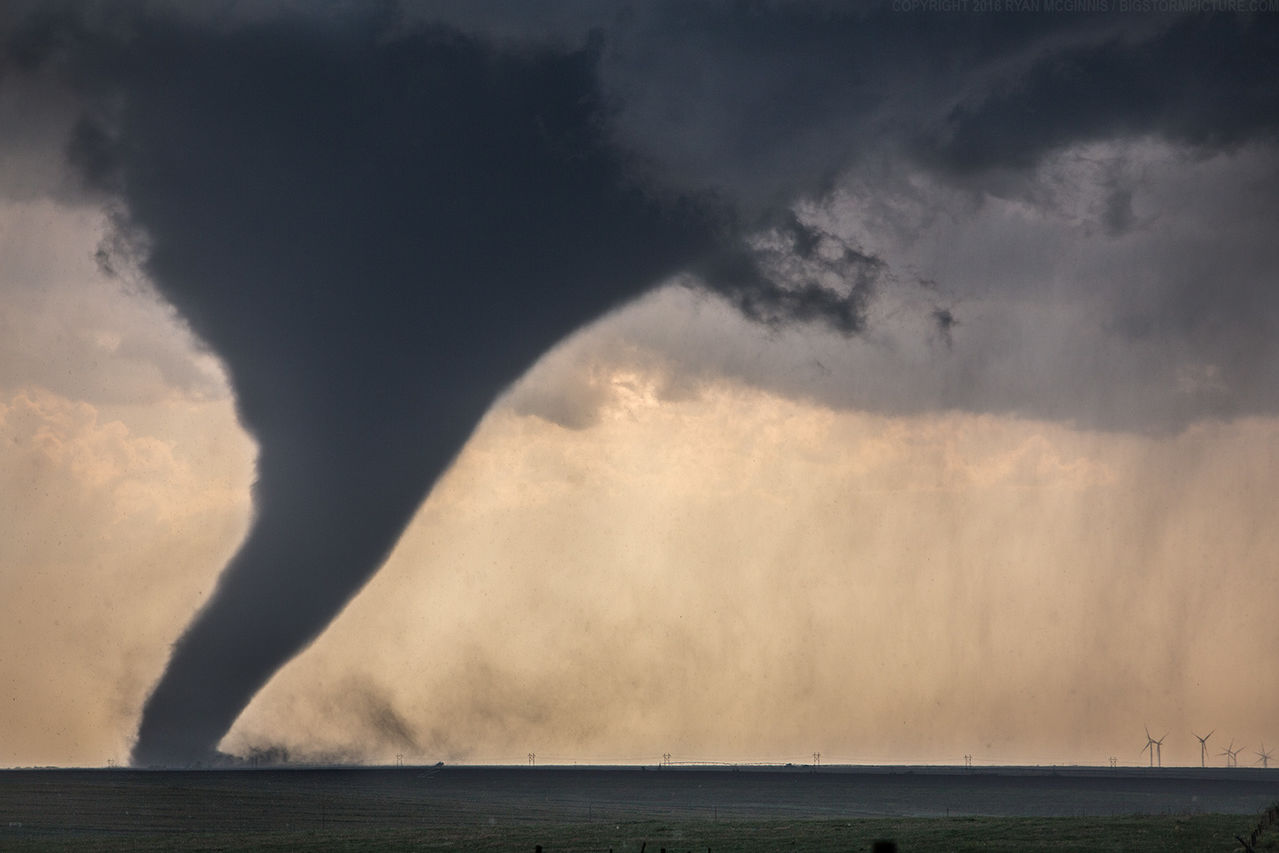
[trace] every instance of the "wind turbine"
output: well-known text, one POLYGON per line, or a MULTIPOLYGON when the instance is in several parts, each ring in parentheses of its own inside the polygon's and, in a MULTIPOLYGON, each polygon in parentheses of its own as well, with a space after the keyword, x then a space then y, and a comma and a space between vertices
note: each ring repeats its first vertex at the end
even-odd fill
POLYGON ((1229 746, 1220 754, 1227 757, 1226 767, 1237 767, 1237 754, 1242 751, 1245 747, 1233 748, 1233 739, 1232 739, 1229 746))
MULTIPOLYGON (((1155 767, 1155 748, 1157 743, 1155 739, 1150 736, 1150 725, 1145 726, 1146 732, 1146 745, 1141 748, 1142 753, 1146 751, 1146 749, 1150 749, 1150 766, 1155 767)), ((1163 767, 1164 763, 1160 761, 1159 766, 1163 767)), ((1165 733, 1164 738, 1169 737, 1165 733)))
POLYGON ((1167 738, 1168 732, 1159 739, 1155 740, 1152 739, 1156 749, 1158 758, 1157 759, 1157 763, 1159 767, 1162 767, 1161 749, 1162 741, 1167 738))
POLYGON ((1215 730, 1210 731, 1208 735, 1201 737, 1196 734, 1192 733, 1197 740, 1201 743, 1201 767, 1206 767, 1206 740, 1210 738, 1215 731, 1215 730))
POLYGON ((1262 764, 1264 768, 1268 768, 1268 763, 1271 758, 1271 753, 1273 750, 1269 751, 1265 750, 1264 741, 1261 746, 1261 751, 1254 751, 1259 757, 1258 763, 1262 764))

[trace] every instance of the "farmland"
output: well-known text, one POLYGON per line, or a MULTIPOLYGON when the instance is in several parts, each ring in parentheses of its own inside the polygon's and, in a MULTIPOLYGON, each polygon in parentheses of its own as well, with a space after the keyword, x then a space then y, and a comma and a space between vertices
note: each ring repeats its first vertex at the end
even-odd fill
POLYGON ((874 839, 892 838, 905 850, 1234 850, 1234 834, 1247 835, 1260 811, 1279 798, 1279 771, 1061 768, 988 768, 969 773, 946 768, 744 768, 409 767, 403 768, 291 768, 248 770, 17 770, 0 772, 0 848, 8 850, 248 850, 252 849, 533 851, 646 850, 870 850, 874 839))

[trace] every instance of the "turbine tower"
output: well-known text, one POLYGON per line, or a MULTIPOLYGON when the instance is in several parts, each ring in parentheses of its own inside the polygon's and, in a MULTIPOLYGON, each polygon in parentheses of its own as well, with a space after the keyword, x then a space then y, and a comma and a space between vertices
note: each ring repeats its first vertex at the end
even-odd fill
POLYGON ((1168 732, 1166 732, 1164 736, 1156 740, 1152 739, 1155 746, 1157 756, 1157 766, 1161 768, 1162 767, 1161 746, 1164 739, 1166 739, 1168 732))
MULTIPOLYGON (((1147 748, 1150 749, 1150 766, 1155 767, 1155 739, 1150 736, 1150 726, 1146 725, 1146 746, 1141 747, 1141 752, 1145 752, 1147 748)), ((1164 738, 1169 737, 1165 733, 1164 738)), ((1163 766, 1163 762, 1160 762, 1160 766, 1163 766)))
POLYGON ((1229 746, 1220 755, 1227 757, 1226 767, 1237 767, 1237 754, 1242 751, 1245 747, 1233 748, 1233 739, 1232 739, 1229 746))
POLYGON ((1272 756, 1271 754, 1273 750, 1269 751, 1266 750, 1263 741, 1260 751, 1253 751, 1259 756, 1258 763, 1262 764, 1264 768, 1268 768, 1268 763, 1272 756))
POLYGON ((1206 742, 1216 730, 1214 729, 1207 735, 1201 737, 1192 732, 1193 736, 1201 743, 1201 768, 1206 766, 1206 742))

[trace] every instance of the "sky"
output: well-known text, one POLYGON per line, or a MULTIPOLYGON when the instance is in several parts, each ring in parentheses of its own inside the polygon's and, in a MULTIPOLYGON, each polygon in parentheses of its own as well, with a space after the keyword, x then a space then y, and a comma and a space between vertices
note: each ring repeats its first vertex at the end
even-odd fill
POLYGON ((1274 724, 1279 482, 1279 8, 1260 0, 1251 13, 1086 11, 1055 2, 1029 13, 894 2, 854 7, 816 3, 475 4, 0 3, 0 614, 0 766, 184 763, 283 750, 298 760, 540 763, 821 760, 825 763, 1147 764, 1145 728, 1163 741, 1165 764, 1198 764, 1205 732, 1211 764, 1233 739, 1243 765, 1279 740, 1274 724))

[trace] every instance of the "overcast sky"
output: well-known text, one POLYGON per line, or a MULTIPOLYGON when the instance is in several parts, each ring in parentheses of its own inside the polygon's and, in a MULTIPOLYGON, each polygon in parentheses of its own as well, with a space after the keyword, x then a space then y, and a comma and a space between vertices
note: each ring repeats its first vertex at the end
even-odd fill
POLYGON ((0 518, 0 765, 181 760, 281 746, 300 756, 464 761, 705 759, 946 762, 1141 763, 1147 724, 1176 764, 1198 762, 1196 732, 1259 749, 1279 702, 1270 670, 1279 639, 1275 476, 1279 452, 1279 15, 934 12, 895 2, 856 9, 791 3, 313 5, 268 3, 0 4, 0 518))

